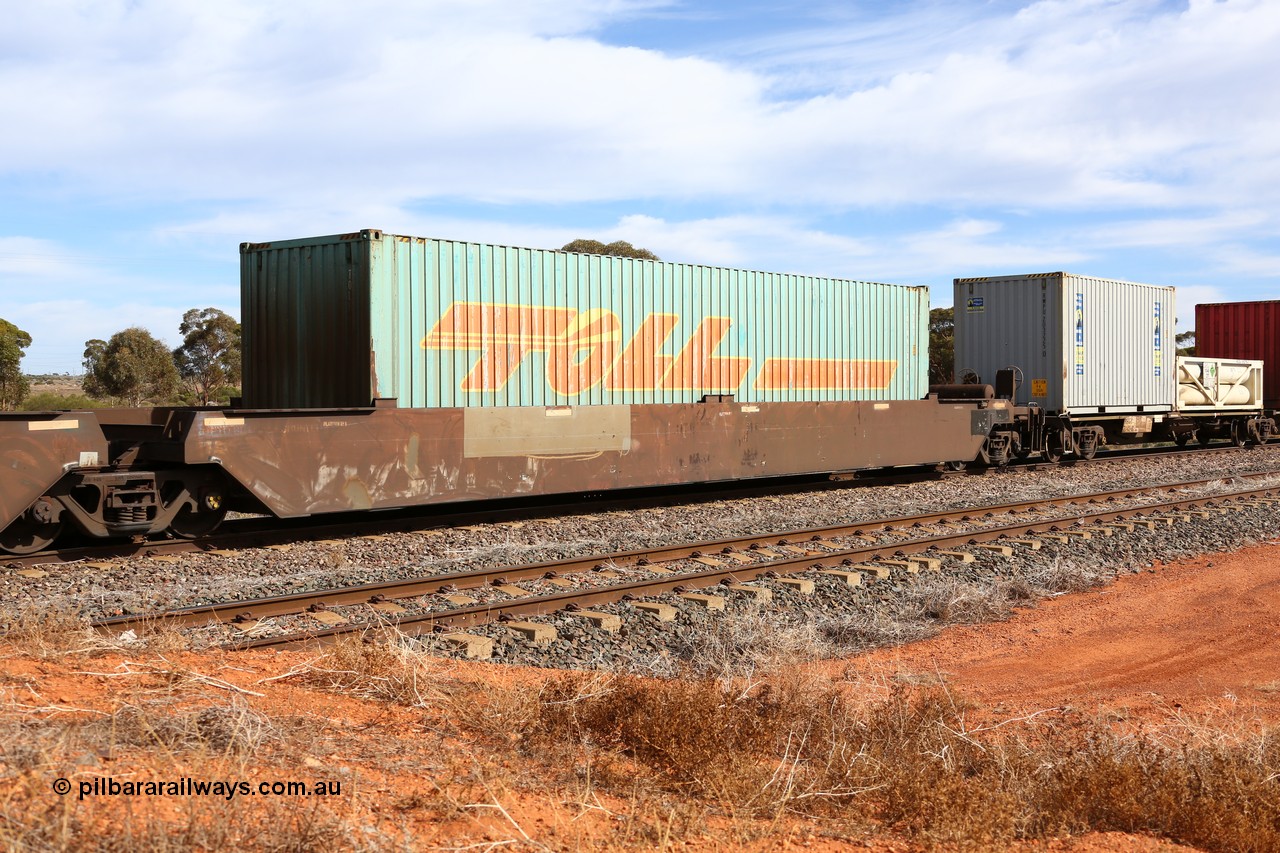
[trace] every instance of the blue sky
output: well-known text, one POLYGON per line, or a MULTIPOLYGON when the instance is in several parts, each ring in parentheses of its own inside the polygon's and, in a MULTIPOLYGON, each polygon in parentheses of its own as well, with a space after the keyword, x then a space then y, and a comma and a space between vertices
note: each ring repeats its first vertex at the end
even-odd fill
POLYGON ((658 0, 388 0, 259 3, 246 0, 47 0, 6 6, 0 47, 0 314, 35 337, 23 367, 30 372, 77 372, 84 341, 138 323, 175 345, 181 312, 213 305, 238 315, 238 244, 375 228, 398 233, 552 248, 578 237, 628 240, 671 260, 930 285, 935 305, 950 305, 953 277, 1057 270, 1175 285, 1184 329, 1196 302, 1280 298, 1280 4, 1272 0, 1066 0, 963 2, 669 2, 658 0))

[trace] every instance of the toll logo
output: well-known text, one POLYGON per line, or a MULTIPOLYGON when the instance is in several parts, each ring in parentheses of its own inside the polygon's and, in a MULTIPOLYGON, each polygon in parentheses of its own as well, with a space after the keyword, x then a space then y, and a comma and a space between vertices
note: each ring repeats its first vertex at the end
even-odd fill
POLYGON ((747 382, 757 390, 883 390, 890 384, 898 362, 889 360, 766 357, 753 374, 753 359, 721 352, 734 321, 728 316, 705 316, 685 335, 681 335, 682 316, 672 313, 649 313, 633 331, 626 332, 619 317, 610 310, 483 302, 453 302, 421 342, 422 349, 479 352, 459 386, 466 393, 498 392, 530 361, 540 359, 548 386, 557 394, 572 398, 598 386, 610 391, 681 390, 733 394, 747 382))

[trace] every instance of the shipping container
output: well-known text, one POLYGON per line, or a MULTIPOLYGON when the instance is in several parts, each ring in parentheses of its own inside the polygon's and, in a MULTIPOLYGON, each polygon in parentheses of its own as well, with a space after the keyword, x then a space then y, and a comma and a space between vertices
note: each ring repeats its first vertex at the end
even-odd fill
POLYGON ((1226 359, 1178 356, 1177 361, 1178 369, 1177 408, 1185 413, 1260 411, 1263 406, 1264 368, 1261 360, 1226 359))
POLYGON ((1174 312, 1174 289, 1166 287, 1055 272, 1039 274, 955 279, 954 286, 955 369, 958 380, 973 373, 985 383, 995 383, 997 370, 1016 367, 1019 384, 1017 403, 1035 402, 1046 410, 1084 416, 1123 413, 1171 411, 1176 396, 1174 312))
POLYGON ((368 407, 377 399, 394 398, 400 408, 681 404, 728 397, 743 403, 915 400, 927 394, 928 293, 926 288, 405 236, 369 229, 351 234, 241 246, 244 406, 254 408, 368 407))
POLYGON ((1234 303, 1203 303, 1196 306, 1196 354, 1209 357, 1262 360, 1264 364, 1264 380, 1263 401, 1268 408, 1280 408, 1280 300, 1234 303))

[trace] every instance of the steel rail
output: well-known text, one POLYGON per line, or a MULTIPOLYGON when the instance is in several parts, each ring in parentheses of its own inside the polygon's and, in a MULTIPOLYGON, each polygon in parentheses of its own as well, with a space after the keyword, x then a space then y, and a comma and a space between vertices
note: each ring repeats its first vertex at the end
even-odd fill
MULTIPOLYGON (((387 624, 408 635, 429 633, 442 628, 464 628, 512 617, 545 615, 569 608, 614 603, 629 597, 645 597, 747 581, 771 574, 780 575, 866 563, 884 557, 903 556, 1061 530, 1058 519, 1009 525, 949 535, 923 537, 912 541, 858 548, 771 562, 709 570, 668 577, 613 584, 603 587, 471 605, 440 611, 389 619, 387 624)), ((1073 526, 1088 525, 1098 526, 1136 516, 1190 509, 1251 498, 1274 497, 1278 489, 1268 488, 1178 500, 1140 507, 1078 515, 1073 526)), ((235 641, 234 648, 282 647, 330 641, 371 628, 369 623, 353 623, 324 629, 235 641)))
MULTIPOLYGON (((1196 480, 1083 495, 1061 496, 980 508, 949 510, 924 514, 673 545, 512 566, 499 566, 403 580, 387 581, 234 602, 225 602, 157 613, 112 617, 93 623, 103 631, 120 631, 156 621, 179 628, 235 620, 246 621, 300 613, 309 609, 356 605, 519 581, 586 572, 602 568, 644 567, 650 564, 733 553, 746 553, 763 547, 798 546, 806 542, 840 549, 830 538, 859 536, 961 521, 985 520, 1001 515, 1047 511, 1051 508, 1085 504, 1089 505, 1200 487, 1214 481, 1196 480)), ((904 549, 906 542, 861 549, 809 552, 798 560, 839 555, 842 559, 865 551, 882 555, 904 549)), ((785 559, 737 566, 739 573, 751 570, 768 571, 791 563, 785 559)), ((943 539, 977 537, 992 529, 1005 536, 1012 527, 982 528, 943 539)), ((1028 525, 1071 523, 1071 516, 1031 521, 1028 525)), ((684 572, 670 579, 675 582, 699 576, 695 572, 684 572)), ((1146 511, 1146 505, 1118 510, 1129 513, 1146 511)), ((1254 479, 1272 475, 1248 475, 1254 479)))

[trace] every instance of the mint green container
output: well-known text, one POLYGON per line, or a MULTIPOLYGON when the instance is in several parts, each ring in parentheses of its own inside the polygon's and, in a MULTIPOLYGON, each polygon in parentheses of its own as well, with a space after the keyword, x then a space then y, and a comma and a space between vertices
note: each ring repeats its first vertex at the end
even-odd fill
POLYGON ((691 403, 730 395, 738 402, 777 402, 920 399, 927 393, 928 292, 925 288, 394 235, 371 229, 349 234, 241 246, 244 401, 248 408, 366 407, 379 398, 394 398, 399 407, 547 406, 691 403))

